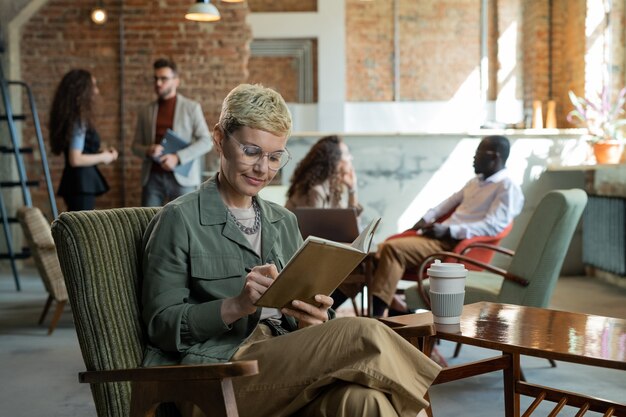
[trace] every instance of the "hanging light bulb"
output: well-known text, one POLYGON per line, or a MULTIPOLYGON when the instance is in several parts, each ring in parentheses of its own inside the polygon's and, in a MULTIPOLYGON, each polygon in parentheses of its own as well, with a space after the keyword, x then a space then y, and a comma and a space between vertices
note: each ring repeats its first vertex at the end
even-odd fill
POLYGON ((186 19, 194 21, 209 22, 213 22, 222 19, 218 10, 214 5, 210 3, 210 0, 199 0, 189 8, 185 17, 186 19))
POLYGON ((97 5, 92 11, 90 17, 91 15, 91 20, 96 24, 100 25, 104 24, 107 20, 108 16, 106 11, 103 6, 102 1, 103 0, 99 0, 97 5))

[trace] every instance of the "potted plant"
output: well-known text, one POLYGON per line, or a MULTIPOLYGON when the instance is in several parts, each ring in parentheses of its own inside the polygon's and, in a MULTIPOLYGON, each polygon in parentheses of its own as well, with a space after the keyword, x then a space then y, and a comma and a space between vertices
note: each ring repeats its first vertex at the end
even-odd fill
POLYGON ((623 107, 626 101, 626 87, 620 90, 614 102, 611 104, 610 90, 604 86, 602 90, 593 97, 589 98, 581 97, 570 91, 569 96, 574 108, 567 116, 567 120, 571 123, 581 125, 587 128, 588 132, 587 140, 593 148, 597 163, 619 163, 623 150, 622 136, 620 127, 626 124, 623 107))

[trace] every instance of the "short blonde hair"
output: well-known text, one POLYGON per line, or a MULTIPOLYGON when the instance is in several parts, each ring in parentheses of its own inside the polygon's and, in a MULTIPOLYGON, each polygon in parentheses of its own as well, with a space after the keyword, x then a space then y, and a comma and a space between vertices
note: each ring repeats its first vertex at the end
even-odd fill
POLYGON ((239 128, 244 126, 254 129, 262 130, 278 136, 290 137, 292 126, 292 120, 290 112, 282 96, 273 89, 264 87, 259 84, 241 84, 232 90, 223 101, 221 113, 219 119, 219 125, 224 132, 233 132, 239 128))

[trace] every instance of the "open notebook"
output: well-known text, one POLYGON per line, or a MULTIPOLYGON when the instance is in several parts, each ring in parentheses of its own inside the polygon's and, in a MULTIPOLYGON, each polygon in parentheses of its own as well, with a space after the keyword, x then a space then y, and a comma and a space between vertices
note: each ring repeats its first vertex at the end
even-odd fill
POLYGON ((317 305, 314 299, 315 295, 320 294, 330 295, 341 283, 368 254, 376 228, 380 222, 380 218, 375 218, 351 244, 337 242, 313 236, 308 236, 302 245, 285 266, 273 282, 255 304, 262 307, 282 308, 290 305, 292 300, 297 299, 313 305, 317 305))
POLYGON ((353 208, 297 208, 293 211, 297 218, 302 237, 305 239, 309 236, 314 236, 338 242, 352 242, 359 234, 359 230, 356 210, 353 208))

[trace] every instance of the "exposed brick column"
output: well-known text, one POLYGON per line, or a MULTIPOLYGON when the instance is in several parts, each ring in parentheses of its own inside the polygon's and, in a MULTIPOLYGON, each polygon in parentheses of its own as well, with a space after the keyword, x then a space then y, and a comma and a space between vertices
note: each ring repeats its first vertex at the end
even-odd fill
POLYGON ((524 107, 527 112, 532 108, 532 100, 539 100, 544 101, 548 99, 548 35, 549 31, 548 20, 548 0, 528 0, 523 2, 522 22, 523 28, 522 32, 523 42, 524 98, 524 107))
POLYGON ((571 126, 566 119, 567 113, 573 108, 567 94, 571 89, 579 94, 584 94, 585 70, 585 21, 586 9, 585 0, 554 0, 552 17, 553 25, 553 50, 552 54, 553 68, 552 86, 554 99, 557 103, 557 126, 562 128, 571 126))

